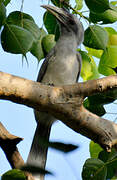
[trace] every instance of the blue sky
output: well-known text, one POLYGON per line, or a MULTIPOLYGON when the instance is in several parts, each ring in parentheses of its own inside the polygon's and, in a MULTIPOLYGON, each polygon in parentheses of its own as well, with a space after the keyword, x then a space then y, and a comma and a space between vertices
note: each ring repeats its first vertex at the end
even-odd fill
MULTIPOLYGON (((65 180, 63 179, 72 180, 81 180, 81 175, 80 177, 82 167, 85 161, 89 156, 89 144, 90 140, 74 132, 74 131, 67 127, 62 123, 58 121, 54 124, 52 128, 51 139, 52 140, 60 141, 68 143, 72 143, 80 146, 80 148, 66 155, 52 149, 49 149, 47 165, 47 169, 53 172, 56 176, 47 176, 45 180, 65 180)), ((9 131, 13 134, 25 138, 18 146, 20 152, 24 160, 26 161, 31 144, 36 126, 36 123, 34 117, 33 110, 23 105, 20 105, 7 101, 0 100, 0 120, 9 131)), ((32 56, 29 52, 27 55, 29 66, 27 66, 25 60, 22 67, 22 59, 21 55, 16 55, 4 52, 0 45, 0 71, 6 72, 14 75, 23 77, 32 80, 36 80, 39 69, 36 58, 32 56)), ((43 4, 47 4, 47 0, 41 0, 43 1, 35 0, 30 0, 30 3, 28 0, 24 0, 24 12, 28 13, 33 16, 37 24, 41 27, 42 23, 42 19, 44 10, 39 6, 43 4)), ((2 150, 0 148, 0 174, 2 174, 10 169, 11 169, 2 150)), ((21 1, 17 0, 16 1, 12 1, 8 8, 7 14, 15 10, 20 10, 21 5, 21 1)), ((116 105, 107 107, 109 112, 115 109, 116 105)), ((110 119, 114 119, 116 117, 113 115, 105 116, 110 119)))

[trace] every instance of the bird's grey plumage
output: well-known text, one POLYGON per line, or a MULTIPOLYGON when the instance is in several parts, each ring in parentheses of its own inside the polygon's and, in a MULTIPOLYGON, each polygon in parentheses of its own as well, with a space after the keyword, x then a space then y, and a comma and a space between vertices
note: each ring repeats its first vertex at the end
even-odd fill
MULTIPOLYGON (((78 79, 80 74, 81 68, 81 59, 80 55, 76 50, 78 45, 80 45, 83 40, 84 32, 82 25, 75 15, 73 15, 61 8, 55 7, 48 5, 44 6, 43 7, 45 8, 53 14, 55 15, 59 23, 61 31, 61 33, 60 37, 55 46, 49 53, 44 61, 42 65, 38 76, 37 81, 48 85, 52 85, 56 86, 63 85, 74 84, 78 79)), ((43 137, 48 140, 49 140, 49 138, 51 127, 53 123, 56 119, 52 116, 49 114, 45 112, 34 111, 35 113, 35 118, 37 122, 37 126, 32 145, 28 158, 27 163, 37 165, 43 168, 45 168, 46 161, 47 157, 47 148, 44 148, 40 142, 40 138, 43 137)), ((39 180, 43 180, 45 176, 41 175, 39 179, 39 180)))

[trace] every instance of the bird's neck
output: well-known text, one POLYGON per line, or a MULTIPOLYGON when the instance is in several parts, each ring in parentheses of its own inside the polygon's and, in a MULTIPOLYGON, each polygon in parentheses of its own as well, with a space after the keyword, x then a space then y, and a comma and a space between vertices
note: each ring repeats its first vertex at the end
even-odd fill
POLYGON ((62 30, 61 28, 61 33, 60 37, 58 41, 59 47, 61 44, 63 48, 64 45, 64 49, 66 47, 69 47, 69 50, 74 50, 75 52, 77 48, 77 44, 76 35, 71 31, 67 31, 67 30, 63 28, 62 30))

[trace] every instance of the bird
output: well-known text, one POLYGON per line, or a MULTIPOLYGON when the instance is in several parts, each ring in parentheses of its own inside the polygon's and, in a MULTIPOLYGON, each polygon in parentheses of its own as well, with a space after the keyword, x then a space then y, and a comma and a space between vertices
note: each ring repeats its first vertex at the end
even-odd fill
MULTIPOLYGON (((78 82, 81 70, 81 57, 78 51, 77 52, 77 47, 83 42, 84 38, 84 29, 82 24, 78 18, 74 15, 64 8, 60 8, 55 6, 49 5, 42 5, 43 9, 44 8, 56 17, 56 19, 59 25, 60 31, 60 36, 56 44, 50 51, 47 55, 41 67, 38 75, 37 82, 39 82, 46 85, 54 86, 69 85, 78 82)), ((37 127, 34 136, 31 148, 28 156, 27 163, 27 164, 31 164, 36 165, 44 169, 46 164, 48 148, 43 146, 42 141, 43 137, 46 141, 49 141, 49 138, 51 130, 52 125, 56 120, 52 115, 47 112, 43 112, 35 110, 34 109, 35 118, 37 123, 37 127)), ((42 180, 44 179, 44 175, 39 175, 37 179, 42 180)))

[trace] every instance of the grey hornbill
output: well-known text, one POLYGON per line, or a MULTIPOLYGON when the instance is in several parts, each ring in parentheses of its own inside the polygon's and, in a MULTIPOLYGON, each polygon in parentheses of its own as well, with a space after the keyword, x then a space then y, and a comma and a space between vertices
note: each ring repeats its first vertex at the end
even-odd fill
MULTIPOLYGON (((49 5, 43 5, 42 7, 46 9, 52 14, 56 17, 60 26, 60 36, 55 46, 49 53, 45 59, 42 65, 38 76, 37 81, 47 85, 52 85, 57 86, 64 85, 73 84, 77 82, 80 74, 81 68, 81 59, 80 55, 76 50, 78 45, 82 43, 84 35, 84 31, 83 27, 81 23, 77 18, 77 17, 65 10, 66 9, 56 7, 49 5)), ((52 116, 46 112, 40 112, 35 110, 34 112, 36 121, 37 121, 37 126, 32 145, 30 152, 28 157, 27 164, 31 164, 40 166, 41 168, 45 168, 46 161, 47 157, 47 148, 43 147, 40 138, 44 138, 49 141, 50 132, 53 122, 57 120, 52 116)), ((40 175, 40 180, 44 179, 44 175, 40 175)))

